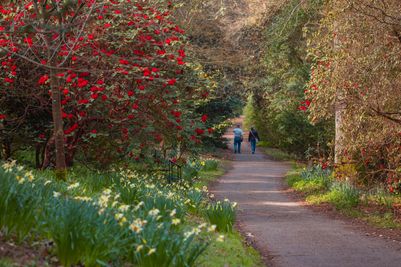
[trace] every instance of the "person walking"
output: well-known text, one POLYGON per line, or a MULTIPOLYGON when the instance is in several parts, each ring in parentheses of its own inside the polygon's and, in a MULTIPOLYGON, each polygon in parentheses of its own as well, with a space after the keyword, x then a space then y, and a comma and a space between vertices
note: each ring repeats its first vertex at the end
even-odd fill
POLYGON ((256 131, 252 126, 248 136, 248 141, 250 142, 251 146, 252 155, 253 154, 255 154, 256 149, 256 145, 257 143, 260 139, 257 131, 256 131))
POLYGON ((243 140, 243 133, 242 128, 241 130, 239 123, 233 131, 234 133, 234 153, 241 153, 241 144, 243 140))

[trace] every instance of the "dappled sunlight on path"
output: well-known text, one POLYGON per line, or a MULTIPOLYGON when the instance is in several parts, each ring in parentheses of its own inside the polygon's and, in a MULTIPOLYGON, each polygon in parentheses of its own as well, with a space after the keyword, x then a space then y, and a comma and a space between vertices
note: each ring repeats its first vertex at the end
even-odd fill
MULTIPOLYGON (((238 221, 242 231, 250 236, 254 236, 255 245, 264 255, 268 255, 271 259, 270 264, 277 266, 311 267, 318 266, 350 266, 354 267, 381 266, 391 267, 401 266, 401 247, 388 241, 372 237, 367 237, 351 224, 317 213, 305 207, 301 203, 291 200, 283 186, 283 178, 292 166, 288 163, 272 161, 261 153, 251 154, 248 142, 243 142, 242 153, 234 155, 233 169, 228 172, 212 190, 218 199, 226 198, 239 203, 238 221)), ((225 137, 231 140, 234 139, 230 129, 225 137)), ((241 119, 237 119, 234 123, 241 123, 241 119)))

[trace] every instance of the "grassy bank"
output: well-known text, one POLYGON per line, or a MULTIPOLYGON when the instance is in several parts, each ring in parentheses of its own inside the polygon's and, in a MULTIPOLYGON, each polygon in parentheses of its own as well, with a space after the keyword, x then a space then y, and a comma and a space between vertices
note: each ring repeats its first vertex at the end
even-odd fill
POLYGON ((346 181, 336 181, 333 177, 333 173, 329 170, 323 170, 319 165, 308 169, 303 167, 299 167, 288 173, 286 180, 289 186, 297 192, 301 193, 309 204, 316 205, 321 205, 323 204, 330 205, 343 214, 350 217, 357 218, 377 227, 395 229, 401 229, 401 197, 389 193, 382 189, 378 188, 367 191, 362 190, 357 188, 346 181))

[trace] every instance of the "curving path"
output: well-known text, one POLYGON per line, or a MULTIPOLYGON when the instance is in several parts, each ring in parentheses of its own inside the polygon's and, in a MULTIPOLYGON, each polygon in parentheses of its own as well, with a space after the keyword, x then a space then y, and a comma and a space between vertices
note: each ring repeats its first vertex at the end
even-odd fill
MULTIPOLYGON (((249 145, 246 141, 243 145, 243 153, 234 156, 233 168, 221 178, 219 182, 212 190, 217 198, 226 198, 238 202, 239 206, 238 220, 242 231, 253 238, 256 246, 264 255, 268 254, 270 259, 270 266, 313 267, 317 266, 366 267, 374 266, 387 267, 401 267, 401 247, 397 244, 378 238, 366 236, 350 224, 337 219, 328 218, 323 214, 317 213, 305 207, 300 203, 289 198, 282 186, 282 179, 290 168, 290 164, 271 160, 259 152, 254 155, 250 154, 249 145)), ((226 137, 232 138, 231 129, 226 137)))

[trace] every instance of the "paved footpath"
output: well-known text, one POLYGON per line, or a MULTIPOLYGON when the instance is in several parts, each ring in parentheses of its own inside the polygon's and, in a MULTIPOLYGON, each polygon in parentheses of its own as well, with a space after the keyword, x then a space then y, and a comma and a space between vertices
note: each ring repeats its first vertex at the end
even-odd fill
MULTIPOLYGON (((271 258, 271 265, 276 266, 313 267, 317 266, 388 267, 401 267, 401 245, 378 238, 367 236, 350 224, 337 219, 328 218, 326 215, 314 212, 291 199, 284 191, 282 179, 290 168, 288 163, 272 161, 260 153, 250 154, 249 144, 244 141, 242 154, 235 155, 232 169, 227 173, 213 189, 213 191, 217 198, 226 198, 238 202, 239 206, 238 218, 243 232, 250 233, 254 236, 256 246, 264 253, 268 253, 271 258)), ((231 134, 227 137, 232 139, 231 134)))

